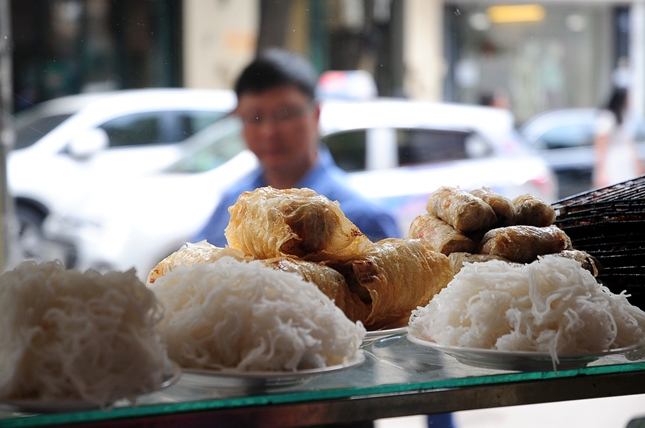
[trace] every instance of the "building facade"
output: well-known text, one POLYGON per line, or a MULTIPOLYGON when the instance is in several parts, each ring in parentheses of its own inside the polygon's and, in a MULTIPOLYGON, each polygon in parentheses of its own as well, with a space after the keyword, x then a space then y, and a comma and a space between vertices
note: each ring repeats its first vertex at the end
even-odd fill
POLYGON ((598 106, 603 103, 613 81, 621 76, 631 76, 630 84, 640 91, 635 95, 642 106, 642 67, 643 2, 553 0, 536 3, 483 0, 327 0, 323 2, 303 0, 222 0, 218 1, 188 0, 11 0, 15 107, 16 111, 60 95, 98 90, 169 86, 229 88, 235 77, 261 46, 283 45, 310 57, 320 71, 362 69, 373 75, 380 95, 480 104, 486 95, 502 95, 520 122, 539 112, 553 108, 598 106))

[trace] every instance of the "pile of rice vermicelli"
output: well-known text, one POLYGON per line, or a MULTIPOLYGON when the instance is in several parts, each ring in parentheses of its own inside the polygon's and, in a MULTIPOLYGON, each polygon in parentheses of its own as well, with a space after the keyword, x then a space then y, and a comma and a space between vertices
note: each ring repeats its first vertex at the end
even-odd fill
POLYGON ((356 356, 365 334, 363 324, 351 322, 339 308, 314 285, 301 279, 299 275, 273 269, 258 261, 245 262, 226 257, 212 263, 178 268, 157 279, 151 287, 165 307, 165 316, 159 326, 159 331, 166 342, 170 357, 185 368, 232 369, 243 371, 291 371, 343 364, 356 356))
POLYGON ((511 351, 528 351, 549 353, 555 362, 558 355, 590 353, 620 348, 637 344, 645 339, 645 312, 629 303, 624 294, 613 294, 576 261, 555 255, 547 255, 530 264, 511 264, 498 260, 466 264, 447 287, 426 306, 413 311, 409 325, 412 335, 443 345, 511 351))
POLYGON ((158 389, 172 365, 155 329, 162 315, 162 310, 154 295, 136 276, 134 270, 127 272, 112 272, 102 275, 94 271, 81 272, 67 269, 57 262, 45 263, 23 262, 14 269, 0 275, 0 390, 0 399, 76 400, 105 405, 124 398, 133 402, 139 394, 158 389))

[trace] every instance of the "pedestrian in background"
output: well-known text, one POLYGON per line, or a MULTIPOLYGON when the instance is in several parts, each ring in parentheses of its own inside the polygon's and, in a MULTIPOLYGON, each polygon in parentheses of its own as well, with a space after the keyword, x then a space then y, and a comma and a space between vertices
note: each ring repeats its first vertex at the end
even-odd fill
POLYGON ((600 188, 638 177, 644 174, 645 170, 639 155, 635 140, 635 121, 628 114, 629 95, 627 89, 623 87, 615 87, 605 108, 598 113, 594 138, 595 164, 593 174, 593 188, 600 188))

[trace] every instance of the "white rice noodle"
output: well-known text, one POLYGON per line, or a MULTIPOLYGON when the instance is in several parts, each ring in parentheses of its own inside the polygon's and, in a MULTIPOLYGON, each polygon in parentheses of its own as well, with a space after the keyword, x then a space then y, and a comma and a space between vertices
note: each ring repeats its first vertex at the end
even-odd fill
POLYGON ((151 287, 165 307, 167 313, 158 328, 168 347, 170 356, 185 368, 232 369, 242 371, 291 371, 329 366, 346 363, 355 357, 366 333, 362 324, 350 321, 337 306, 314 285, 301 279, 299 275, 272 269, 257 261, 246 262, 225 257, 212 263, 187 267, 179 267, 159 278, 151 287))
POLYGON ((448 285, 426 306, 413 311, 409 324, 412 334, 443 345, 513 351, 548 352, 556 363, 558 355, 574 355, 620 348, 636 344, 645 340, 645 312, 629 303, 624 293, 614 295, 576 261, 554 255, 547 255, 530 264, 517 265, 495 260, 482 263, 467 263, 448 285))
POLYGON ((136 277, 134 270, 127 272, 112 272, 103 276, 94 271, 82 272, 66 269, 58 263, 22 262, 15 269, 0 275, 0 395, 0 399, 76 400, 106 405, 124 397, 134 403, 136 395, 160 388, 164 373, 168 373, 171 363, 155 331, 155 325, 163 314, 154 294, 136 277))

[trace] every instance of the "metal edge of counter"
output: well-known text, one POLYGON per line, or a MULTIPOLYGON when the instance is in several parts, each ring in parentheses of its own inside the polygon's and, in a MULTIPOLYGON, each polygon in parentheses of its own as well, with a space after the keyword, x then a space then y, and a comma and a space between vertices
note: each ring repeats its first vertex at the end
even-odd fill
MULTIPOLYGON (((75 428, 91 428, 176 427, 201 427, 205 426, 224 427, 258 427, 262 428, 320 426, 342 423, 350 423, 411 415, 445 413, 486 408, 608 397, 645 393, 645 371, 587 375, 564 378, 554 378, 520 382, 495 384, 449 389, 436 389, 370 396, 358 396, 347 399, 337 399, 270 405, 178 413, 123 419, 117 419, 73 424, 75 428)), ((34 426, 24 419, 24 426, 34 426)))

